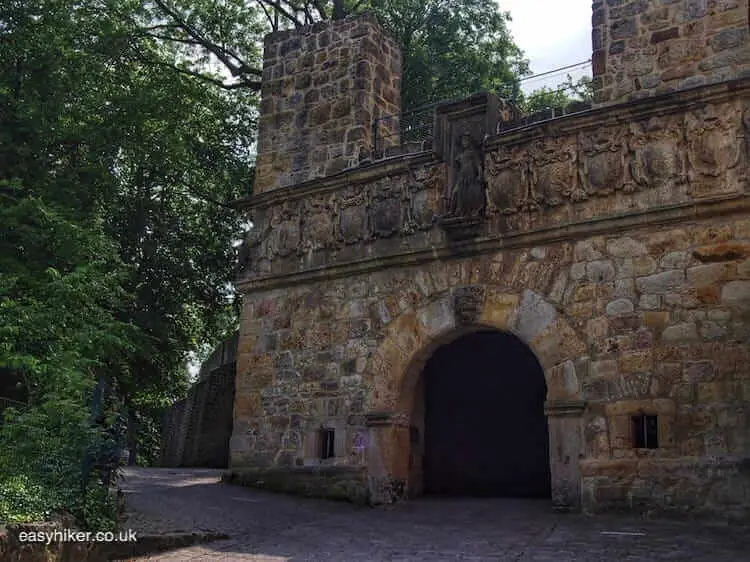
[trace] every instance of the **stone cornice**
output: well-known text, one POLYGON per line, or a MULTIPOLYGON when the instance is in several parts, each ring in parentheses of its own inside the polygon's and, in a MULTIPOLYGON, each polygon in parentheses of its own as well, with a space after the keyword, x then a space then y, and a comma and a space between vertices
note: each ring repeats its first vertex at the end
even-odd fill
POLYGON ((410 170, 439 162, 431 151, 398 156, 362 165, 356 168, 345 170, 337 174, 322 178, 318 178, 294 185, 264 192, 251 197, 233 202, 232 206, 237 209, 243 211, 270 207, 292 201, 303 200, 318 195, 334 192, 344 187, 370 183, 384 177, 407 174, 410 170))
POLYGON ((558 225, 547 226, 533 230, 475 239, 380 257, 350 261, 345 263, 291 273, 239 281, 235 284, 244 293, 276 289, 302 284, 315 283, 345 277, 365 274, 392 268, 414 266, 440 259, 448 259, 572 240, 596 235, 616 233, 630 229, 745 212, 750 212, 750 196, 740 193, 701 201, 684 203, 558 225))

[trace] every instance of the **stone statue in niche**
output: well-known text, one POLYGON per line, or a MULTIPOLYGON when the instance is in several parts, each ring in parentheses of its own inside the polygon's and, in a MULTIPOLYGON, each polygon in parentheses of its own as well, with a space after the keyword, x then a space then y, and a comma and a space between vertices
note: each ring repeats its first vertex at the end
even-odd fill
POLYGON ((475 217, 481 215, 485 208, 485 195, 482 162, 480 152, 469 133, 463 133, 460 138, 460 146, 454 162, 454 181, 450 191, 446 205, 447 216, 456 217, 475 217))
POLYGON ((238 250, 238 261, 235 272, 237 275, 241 275, 248 271, 260 261, 267 257, 265 248, 270 230, 267 222, 264 216, 260 215, 257 219, 253 220, 253 225, 247 232, 243 241, 238 250))

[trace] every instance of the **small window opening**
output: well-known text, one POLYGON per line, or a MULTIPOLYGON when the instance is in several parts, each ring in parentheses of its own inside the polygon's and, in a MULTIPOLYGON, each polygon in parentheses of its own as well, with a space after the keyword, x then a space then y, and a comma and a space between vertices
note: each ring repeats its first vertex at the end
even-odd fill
POLYGON ((653 449, 658 448, 658 425, 657 416, 641 414, 637 416, 632 416, 633 438, 633 443, 635 448, 653 449))
POLYGON ((334 457, 335 430, 330 428, 324 428, 320 430, 320 455, 321 459, 329 459, 334 457))

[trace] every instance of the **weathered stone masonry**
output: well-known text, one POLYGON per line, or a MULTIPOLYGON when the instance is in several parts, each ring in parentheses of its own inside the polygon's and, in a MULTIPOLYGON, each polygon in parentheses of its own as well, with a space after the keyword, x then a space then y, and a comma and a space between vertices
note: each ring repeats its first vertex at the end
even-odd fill
POLYGON ((600 104, 617 103, 747 76, 750 59, 748 4, 745 0, 597 0, 593 4, 592 31, 594 85, 596 92, 595 101, 600 104))
POLYGON ((750 79, 740 79, 593 110, 493 136, 493 104, 480 96, 466 106, 443 109, 439 124, 448 150, 401 156, 258 194, 243 205, 256 226, 247 244, 249 260, 239 282, 244 298, 238 357, 231 462, 236 479, 283 489, 386 502, 419 491, 410 486, 410 427, 421 368, 437 346, 484 326, 514 333, 533 350, 546 374, 553 503, 592 510, 619 509, 709 514, 743 520, 750 514, 750 226, 747 171, 750 160, 750 79), (480 140, 487 207, 477 217, 445 217, 445 200, 459 139, 465 131, 480 140), (658 449, 635 449, 630 425, 631 415, 658 415, 658 449), (334 457, 320 459, 319 428, 335 428, 334 457))
MULTIPOLYGON (((398 114, 400 110, 401 53, 397 45, 381 33, 373 18, 365 17, 309 26, 301 31, 284 31, 271 34, 265 40, 261 115, 255 193, 295 184, 311 179, 332 174, 359 163, 372 144, 372 121, 384 115, 398 114)), ((399 138, 393 136, 398 127, 397 119, 380 120, 378 136, 397 143, 399 138)))

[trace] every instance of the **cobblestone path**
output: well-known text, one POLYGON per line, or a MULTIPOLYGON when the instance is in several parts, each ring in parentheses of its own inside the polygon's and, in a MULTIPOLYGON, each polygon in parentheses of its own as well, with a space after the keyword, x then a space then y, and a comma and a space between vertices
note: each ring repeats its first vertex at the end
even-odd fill
POLYGON ((202 469, 128 469, 123 484, 131 514, 126 526, 141 532, 216 531, 228 534, 231 539, 173 551, 148 558, 161 561, 234 560, 260 562, 328 561, 333 562, 375 561, 499 561, 508 562, 669 561, 750 562, 750 529, 671 522, 552 513, 547 501, 499 499, 421 499, 389 508, 370 508, 275 494, 219 483, 220 472, 202 469))

